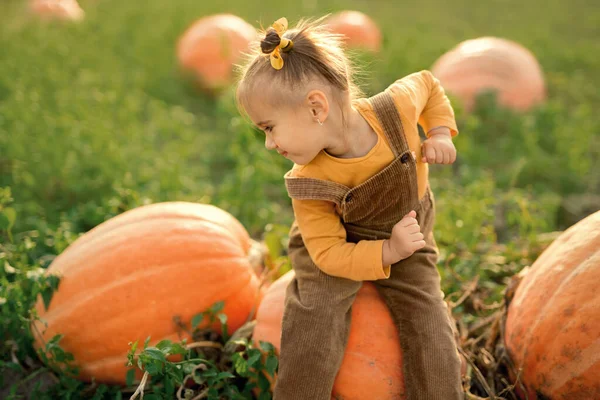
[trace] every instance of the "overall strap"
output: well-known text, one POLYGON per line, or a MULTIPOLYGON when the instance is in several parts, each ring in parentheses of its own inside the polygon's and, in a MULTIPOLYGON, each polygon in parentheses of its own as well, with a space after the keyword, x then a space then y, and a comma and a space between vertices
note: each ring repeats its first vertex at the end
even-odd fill
POLYGON ((409 148, 403 129, 399 112, 391 95, 386 90, 368 99, 371 104, 376 115, 382 126, 395 157, 397 157, 405 152, 409 150, 409 148))
POLYGON ((290 198, 301 200, 323 200, 330 201, 339 206, 342 202, 343 199, 350 189, 344 185, 335 182, 313 178, 295 177, 291 176, 291 172, 289 172, 284 175, 286 188, 290 198))

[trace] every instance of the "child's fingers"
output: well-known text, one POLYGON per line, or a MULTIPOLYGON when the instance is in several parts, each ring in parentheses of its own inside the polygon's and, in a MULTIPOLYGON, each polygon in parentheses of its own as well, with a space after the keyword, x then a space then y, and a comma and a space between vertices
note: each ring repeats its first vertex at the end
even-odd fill
POLYGON ((451 152, 449 151, 445 152, 444 151, 443 162, 445 164, 450 164, 451 156, 451 152))
POLYGON ((410 226, 417 225, 418 227, 418 222, 415 218, 411 217, 406 217, 401 220, 401 226, 405 228, 410 226))
POLYGON ((421 249, 421 248, 425 247, 426 244, 424 240, 419 240, 421 241, 417 241, 413 242, 413 247, 411 247, 415 250, 421 249))
POLYGON ((436 151, 434 147, 432 146, 426 146, 425 151, 426 158, 428 163, 435 163, 436 161, 436 151))
POLYGON ((439 164, 443 164, 444 162, 445 153, 447 153, 442 149, 438 149, 440 150, 436 151, 436 158, 435 162, 439 164))
POLYGON ((406 226, 406 232, 412 235, 420 232, 420 226, 417 224, 419 223, 416 223, 406 226))
POLYGON ((411 234, 411 238, 413 242, 420 241, 424 239, 424 235, 420 231, 416 233, 415 232, 412 236, 411 234))
POLYGON ((412 218, 416 217, 416 211, 414 210, 412 210, 402 218, 412 217, 412 218))

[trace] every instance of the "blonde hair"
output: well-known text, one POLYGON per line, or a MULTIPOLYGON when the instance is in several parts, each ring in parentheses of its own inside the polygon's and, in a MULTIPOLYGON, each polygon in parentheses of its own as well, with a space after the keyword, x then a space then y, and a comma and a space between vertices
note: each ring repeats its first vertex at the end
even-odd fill
MULTIPOLYGON (((253 51, 247 55, 247 61, 240 68, 240 75, 236 92, 236 97, 238 108, 242 114, 246 114, 247 106, 253 93, 264 88, 256 86, 263 81, 274 87, 281 88, 280 92, 289 99, 290 92, 305 85, 316 78, 329 85, 332 89, 338 103, 342 104, 344 96, 349 95, 351 100, 362 95, 360 90, 353 80, 354 68, 345 52, 343 35, 336 34, 328 30, 323 21, 327 16, 316 19, 301 19, 296 26, 284 33, 282 37, 293 41, 293 49, 288 52, 281 52, 281 56, 284 62, 283 68, 279 70, 272 68, 269 57, 270 53, 279 45, 280 39, 279 35, 271 28, 258 32, 263 39, 252 45, 253 51)), ((277 98, 274 102, 281 102, 284 98, 277 98)))

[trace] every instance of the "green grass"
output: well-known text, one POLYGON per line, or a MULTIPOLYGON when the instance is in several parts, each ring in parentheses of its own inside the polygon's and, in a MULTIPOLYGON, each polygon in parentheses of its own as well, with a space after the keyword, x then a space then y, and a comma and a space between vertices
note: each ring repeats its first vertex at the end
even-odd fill
MULTIPOLYGON (((406 74, 430 67, 437 58, 462 40, 491 35, 514 40, 529 48, 538 58, 547 80, 548 102, 522 115, 498 108, 493 95, 482 96, 475 112, 469 116, 454 102, 461 134, 455 139, 459 159, 453 166, 432 166, 431 181, 438 205, 436 237, 441 250, 440 267, 445 293, 459 292, 473 277, 480 276, 479 297, 490 303, 500 300, 506 278, 534 260, 547 242, 539 234, 568 227, 574 220, 561 219, 560 212, 568 196, 600 195, 600 91, 600 43, 597 36, 600 10, 589 1, 454 1, 426 0, 418 2, 311 0, 296 2, 257 1, 213 2, 192 0, 131 2, 110 0, 81 0, 87 18, 80 24, 41 23, 29 15, 24 1, 4 0, 0 6, 0 187, 11 188, 0 193, 0 333, 7 338, 18 338, 19 358, 34 357, 28 325, 28 310, 35 296, 53 287, 33 272, 45 267, 80 234, 127 209, 152 202, 182 200, 215 204, 236 216, 256 239, 271 231, 269 241, 285 243, 285 231, 294 218, 282 179, 291 162, 265 150, 260 135, 238 116, 230 90, 215 100, 197 91, 179 74, 174 53, 177 38, 197 17, 218 12, 232 12, 255 24, 267 24, 284 15, 292 22, 303 16, 317 16, 344 9, 357 9, 371 14, 384 33, 384 50, 378 55, 361 54, 363 91, 372 95, 406 74), (19 271, 2 268, 5 262, 19 271)), ((483 314, 467 302, 456 309, 456 315, 469 323, 483 314)), ((0 347, 1 361, 10 360, 10 347, 0 347)))

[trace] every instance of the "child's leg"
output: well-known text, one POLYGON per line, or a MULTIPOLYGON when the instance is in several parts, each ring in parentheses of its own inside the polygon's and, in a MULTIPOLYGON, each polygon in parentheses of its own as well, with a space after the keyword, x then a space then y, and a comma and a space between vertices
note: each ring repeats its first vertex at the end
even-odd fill
POLYGON ((432 216, 426 215, 434 210, 424 210, 419 222, 428 231, 426 235, 426 247, 391 268, 391 275, 389 279, 375 281, 379 291, 384 298, 398 327, 403 355, 405 385, 408 400, 453 400, 464 399, 459 359, 452 327, 445 302, 443 300, 440 287, 440 276, 436 267, 437 249, 431 232, 432 216))
POLYGON ((348 337, 351 313, 350 308, 362 283, 325 274, 313 263, 295 226, 293 226, 290 235, 289 255, 296 275, 287 288, 282 328, 279 370, 274 391, 274 400, 330 400, 334 381, 342 361, 348 337))

